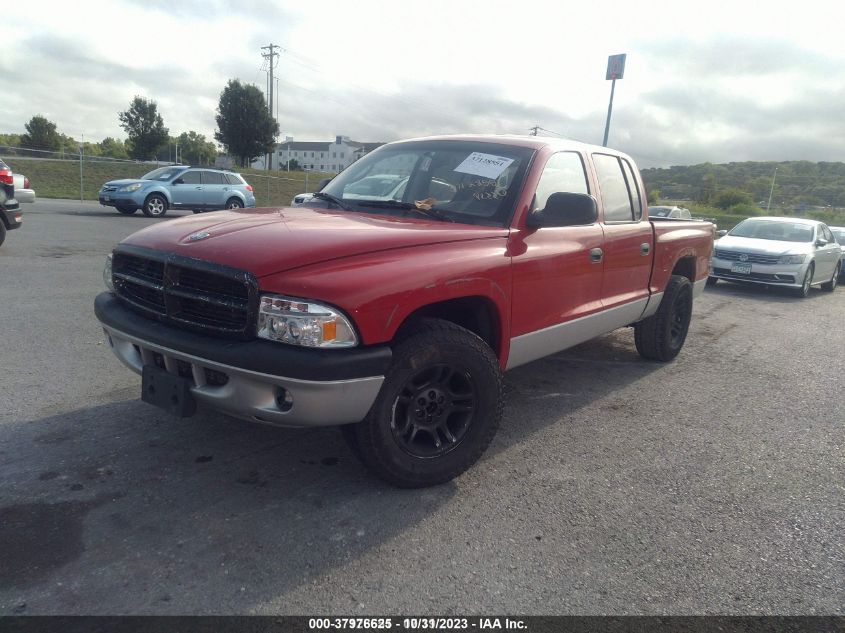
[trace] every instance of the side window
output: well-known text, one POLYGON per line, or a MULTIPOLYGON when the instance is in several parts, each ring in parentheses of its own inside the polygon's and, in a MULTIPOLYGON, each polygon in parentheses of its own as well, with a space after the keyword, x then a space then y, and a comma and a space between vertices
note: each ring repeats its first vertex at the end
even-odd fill
POLYGON ((240 185, 244 184, 238 176, 234 174, 225 174, 226 179, 227 179, 229 184, 232 185, 240 185))
POLYGON ((201 184, 201 177, 199 171, 187 171, 182 174, 181 178, 185 184, 196 185, 201 184))
MULTIPOLYGON (((630 164, 627 160, 623 159, 621 160, 628 184, 630 194, 633 204, 633 216, 635 220, 640 220, 642 216, 642 201, 638 183, 630 164)), ((679 211, 678 217, 684 217, 683 211, 679 211)))
POLYGON ((633 221, 634 217, 628 189, 619 159, 615 156, 600 154, 593 154, 593 159, 601 192, 604 210, 604 218, 605 222, 633 221))
POLYGON ((560 152, 551 156, 547 162, 539 181, 535 195, 534 209, 544 209, 549 196, 554 193, 562 192, 589 194, 584 166, 580 155, 574 152, 560 152))
POLYGON ((203 183, 209 185, 222 185, 227 183, 222 173, 218 172, 206 171, 202 172, 203 183))

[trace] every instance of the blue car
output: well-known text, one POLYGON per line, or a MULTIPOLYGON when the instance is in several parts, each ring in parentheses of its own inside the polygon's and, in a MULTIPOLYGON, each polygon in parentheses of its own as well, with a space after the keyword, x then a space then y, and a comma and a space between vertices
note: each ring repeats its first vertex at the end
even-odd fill
POLYGON ((840 262, 840 279, 845 280, 845 227, 833 226, 829 226, 830 229, 841 248, 842 252, 842 258, 840 262))
POLYGON ((105 183, 99 192, 99 201, 101 205, 115 207, 118 212, 129 215, 140 209, 149 217, 164 216, 168 209, 189 209, 196 213, 209 210, 242 208, 256 206, 253 189, 240 174, 216 169, 181 166, 168 166, 153 170, 139 179, 122 179, 105 183))

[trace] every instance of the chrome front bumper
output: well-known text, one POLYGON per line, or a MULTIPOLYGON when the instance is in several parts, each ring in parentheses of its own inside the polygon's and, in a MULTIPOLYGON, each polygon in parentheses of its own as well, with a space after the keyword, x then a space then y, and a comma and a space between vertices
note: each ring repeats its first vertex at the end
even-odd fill
POLYGON ((385 376, 378 376, 332 381, 310 381, 260 373, 223 364, 187 354, 151 343, 104 325, 107 341, 118 358, 134 372, 141 374, 144 365, 158 365, 175 375, 183 375, 190 383, 190 391, 198 403, 241 419, 284 427, 332 426, 358 422, 364 418, 374 402, 385 376))

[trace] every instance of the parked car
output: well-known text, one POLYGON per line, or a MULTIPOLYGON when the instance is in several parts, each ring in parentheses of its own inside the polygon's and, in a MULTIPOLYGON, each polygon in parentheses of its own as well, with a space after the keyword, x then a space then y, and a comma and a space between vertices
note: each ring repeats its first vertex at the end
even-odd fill
POLYGON ((291 201, 291 206, 300 206, 311 200, 313 193, 302 193, 293 197, 291 201))
POLYGON ((845 227, 833 226, 829 227, 840 247, 842 252, 842 256, 840 266, 840 279, 845 279, 845 227))
POLYGON ((802 297, 807 297, 811 286, 820 285, 824 290, 833 291, 837 284, 842 252, 831 231, 824 223, 809 219, 774 217, 754 217, 742 221, 716 243, 711 261, 708 285, 714 285, 719 279, 791 287, 802 297))
POLYGON ((16 229, 20 227, 22 223, 22 214, 20 210, 20 206, 15 196, 14 175, 12 171, 4 161, 0 158, 0 246, 4 242, 8 231, 16 229))
POLYGON ((675 206, 649 206, 648 213, 651 218, 685 219, 687 220, 692 219, 691 212, 686 208, 675 206))
POLYGON ((217 213, 207 219, 183 218, 144 229, 123 240, 107 260, 103 278, 109 290, 96 297, 95 310, 114 353, 141 377, 142 399, 181 417, 195 413, 198 404, 255 422, 285 426, 342 425, 351 449, 375 474, 398 486, 415 487, 445 483, 471 466, 483 453, 497 430, 504 407, 503 372, 631 324, 637 349, 644 358, 665 362, 674 359, 684 345, 696 296, 704 289, 713 241, 712 224, 687 221, 649 222, 642 179, 631 157, 608 148, 544 137, 460 136, 420 139, 383 145, 344 170, 301 207, 217 213), (401 200, 357 197, 362 181, 372 174, 409 174, 401 200))
POLYGON ((164 216, 168 209, 189 209, 197 213, 210 210, 243 208, 256 206, 253 189, 240 174, 223 170, 182 166, 169 166, 156 169, 139 179, 116 180, 105 183, 99 192, 100 205, 115 207, 118 212, 129 215, 140 209, 149 217, 164 216))
POLYGON ((30 183, 28 178, 21 174, 14 174, 15 197, 19 203, 32 203, 36 202, 36 198, 35 191, 30 187, 30 183))

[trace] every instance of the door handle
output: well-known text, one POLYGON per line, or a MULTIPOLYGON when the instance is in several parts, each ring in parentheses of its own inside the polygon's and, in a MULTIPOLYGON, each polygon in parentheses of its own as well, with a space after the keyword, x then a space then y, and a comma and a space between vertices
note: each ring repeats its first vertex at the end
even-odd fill
POLYGON ((603 249, 596 247, 598 248, 592 248, 589 252, 589 256, 591 263, 597 263, 602 261, 603 255, 603 249))
POLYGON ((640 247, 641 255, 647 255, 650 251, 650 245, 647 243, 642 243, 640 247))

